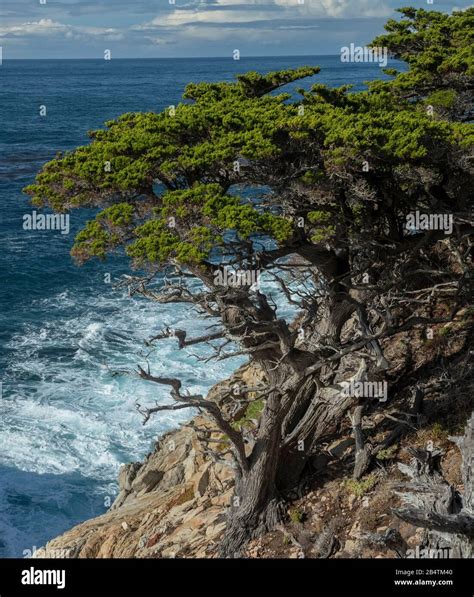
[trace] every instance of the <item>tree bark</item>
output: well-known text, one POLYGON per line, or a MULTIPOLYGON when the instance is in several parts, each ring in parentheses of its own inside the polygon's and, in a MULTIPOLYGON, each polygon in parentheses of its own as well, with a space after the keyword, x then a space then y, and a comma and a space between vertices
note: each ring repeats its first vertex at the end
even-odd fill
MULTIPOLYGON (((281 435, 281 424, 284 413, 281 407, 282 396, 277 392, 272 392, 267 399, 260 423, 257 439, 251 454, 248 458, 248 470, 239 472, 237 476, 233 498, 228 513, 228 522, 224 538, 221 543, 219 552, 221 557, 239 557, 247 542, 257 536, 274 528, 281 520, 281 507, 276 484, 276 476, 279 462, 281 435)), ((276 387, 284 381, 285 374, 289 374, 287 368, 283 366, 276 371, 267 371, 268 382, 272 387, 276 387)))
POLYGON ((355 462, 353 476, 354 480, 359 480, 363 475, 369 466, 371 457, 371 445, 365 443, 362 427, 362 416, 364 405, 358 404, 351 415, 351 420, 355 443, 355 462))

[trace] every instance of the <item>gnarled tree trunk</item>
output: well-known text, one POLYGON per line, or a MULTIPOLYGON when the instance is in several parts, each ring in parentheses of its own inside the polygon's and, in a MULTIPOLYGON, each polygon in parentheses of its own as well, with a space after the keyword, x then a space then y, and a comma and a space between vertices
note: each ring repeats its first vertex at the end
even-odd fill
MULTIPOLYGON (((281 424, 284 413, 281 407, 281 395, 277 392, 272 392, 267 399, 260 423, 257 439, 248 460, 247 470, 239 471, 236 481, 232 504, 229 509, 227 526, 224 538, 220 547, 220 556, 225 557, 238 557, 246 543, 251 539, 275 527, 281 521, 281 510, 276 483, 276 476, 279 463, 281 434, 281 424)), ((267 376, 270 387, 275 387, 284 382, 285 373, 290 373, 283 366, 276 371, 267 371, 267 376)))

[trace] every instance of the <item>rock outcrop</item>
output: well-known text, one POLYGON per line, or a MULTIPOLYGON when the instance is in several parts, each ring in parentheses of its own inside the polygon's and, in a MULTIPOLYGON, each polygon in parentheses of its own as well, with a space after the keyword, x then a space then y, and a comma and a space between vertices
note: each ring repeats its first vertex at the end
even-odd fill
MULTIPOLYGON (((106 558, 193 557, 213 557, 226 523, 226 507, 230 502, 233 484, 233 474, 228 456, 224 455, 219 462, 209 452, 209 439, 217 444, 217 452, 226 450, 225 439, 207 417, 198 415, 187 424, 161 437, 144 461, 123 465, 119 475, 119 494, 107 513, 76 526, 37 551, 35 557, 106 558)), ((250 388, 262 381, 262 374, 255 368, 244 366, 229 380, 213 387, 207 397, 218 401, 223 387, 240 383, 250 388)), ((243 413, 234 413, 237 418, 243 413)))

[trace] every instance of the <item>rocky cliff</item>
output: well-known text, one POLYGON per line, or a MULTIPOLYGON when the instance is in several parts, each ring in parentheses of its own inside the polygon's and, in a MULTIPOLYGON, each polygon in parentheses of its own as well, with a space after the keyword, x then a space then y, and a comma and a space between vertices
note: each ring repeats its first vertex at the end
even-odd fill
MULTIPOLYGON (((225 454, 225 439, 206 417, 196 416, 187 424, 163 436, 143 462, 131 463, 122 468, 119 479, 120 493, 108 513, 76 526, 37 552, 36 557, 105 558, 190 558, 216 557, 220 538, 226 526, 226 509, 232 498, 233 472, 225 454), (218 462, 209 449, 210 444, 222 457, 218 462)), ((440 456, 438 471, 433 471, 436 483, 442 483, 454 496, 464 493, 461 455, 455 441, 438 422, 411 434, 378 455, 376 469, 359 481, 353 480, 354 444, 350 423, 332 442, 324 444, 320 452, 314 456, 307 481, 287 497, 287 520, 279 528, 248 544, 247 557, 406 557, 422 557, 415 551, 426 542, 426 529, 404 521, 393 510, 403 505, 403 488, 407 480, 406 470, 413 461, 413 451, 433 444, 440 456)), ((246 366, 237 371, 233 378, 213 388, 207 397, 217 400, 225 387, 240 382, 247 386, 257 385, 263 378, 257 369, 246 366)), ((383 427, 391 413, 380 412, 365 422, 365 434, 379 441, 387 432, 383 427)), ((255 408, 247 408, 232 414, 236 425, 247 425, 251 442, 255 408)))
MULTIPOLYGON (((216 442, 218 450, 225 451, 222 434, 214 429, 212 422, 203 416, 196 416, 187 424, 165 435, 157 442, 153 451, 143 461, 125 465, 121 470, 119 478, 120 493, 108 513, 78 525, 60 537, 53 540, 36 553, 36 557, 79 557, 83 558, 154 557, 213 557, 220 536, 225 528, 225 510, 231 499, 233 483, 233 472, 229 465, 214 461, 209 451, 209 442, 216 442)), ((256 385, 262 376, 255 368, 243 367, 228 381, 214 387, 207 396, 218 401, 221 387, 239 382, 248 386, 256 385)), ((242 412, 233 414, 235 419, 245 420, 246 424, 252 425, 252 420, 242 412)))

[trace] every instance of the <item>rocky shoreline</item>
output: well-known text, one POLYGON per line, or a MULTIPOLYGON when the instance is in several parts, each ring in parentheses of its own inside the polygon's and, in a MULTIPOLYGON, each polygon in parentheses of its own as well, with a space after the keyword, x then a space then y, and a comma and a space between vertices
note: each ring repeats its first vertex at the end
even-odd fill
MULTIPOLYGON (((163 436, 144 460, 122 466, 119 477, 119 494, 108 512, 74 527, 36 552, 35 558, 217 558, 219 543, 226 526, 226 510, 231 502, 234 482, 232 469, 221 460, 231 462, 225 455, 219 461, 209 449, 209 440, 215 442, 212 450, 225 452, 224 438, 207 417, 198 415, 179 428, 163 436)), ((379 468, 359 482, 352 481, 350 474, 354 453, 354 444, 350 427, 340 433, 339 437, 313 458, 314 482, 287 496, 288 513, 287 522, 269 533, 249 543, 245 557, 328 558, 391 558, 410 553, 416 554, 425 539, 426 529, 400 520, 393 511, 404 504, 398 489, 404 486, 413 448, 423 448, 433 436, 442 454, 440 474, 433 478, 451 487, 453 491, 464 493, 461 452, 455 442, 436 427, 424 430, 398 446, 397 455, 387 452, 379 462, 379 468)), ((243 366, 228 380, 212 387, 207 399, 218 400, 228 387, 240 383, 248 387, 260 383, 263 376, 255 367, 243 366)), ((256 423, 241 410, 233 415, 234 422, 251 426, 256 423)), ((384 416, 381 412, 371 423, 375 426, 380 425, 384 416)), ((227 416, 232 417, 228 404, 227 416)), ((425 557, 419 555, 401 557, 425 557)))
MULTIPOLYGON (((208 450, 208 440, 219 441, 222 437, 208 418, 198 415, 188 423, 160 438, 152 452, 141 462, 130 463, 122 467, 119 477, 119 494, 107 513, 77 525, 36 552, 35 557, 102 558, 198 557, 215 557, 219 539, 226 525, 226 508, 232 498, 233 472, 230 467, 212 458, 208 450)), ((252 367, 244 366, 235 373, 230 380, 213 386, 207 398, 218 400, 221 388, 240 383, 248 386, 258 383, 262 375, 252 367)), ((239 417, 241 413, 235 413, 234 418, 239 417)))

